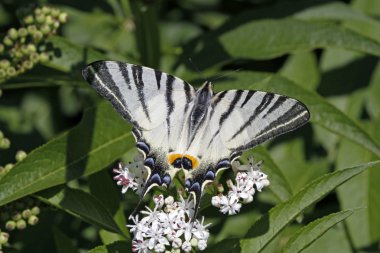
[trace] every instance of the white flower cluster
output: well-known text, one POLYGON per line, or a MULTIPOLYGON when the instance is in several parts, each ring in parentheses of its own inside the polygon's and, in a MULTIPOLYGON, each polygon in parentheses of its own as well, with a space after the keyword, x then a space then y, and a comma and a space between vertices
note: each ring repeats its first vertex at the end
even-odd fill
POLYGON ((264 187, 269 186, 270 183, 268 179, 266 174, 261 171, 261 162, 254 164, 252 156, 249 159, 249 165, 242 165, 237 161, 232 164, 233 169, 237 172, 235 180, 236 184, 235 186, 231 180, 227 181, 227 184, 229 188, 227 195, 220 193, 212 198, 212 205, 219 208, 222 213, 230 215, 234 215, 239 212, 241 207, 242 207, 242 203, 249 203, 253 201, 253 197, 256 190, 260 192, 264 187))
POLYGON ((147 253, 153 251, 157 253, 168 251, 173 252, 189 252, 196 248, 203 251, 207 246, 207 242, 209 235, 207 228, 210 224, 204 225, 204 217, 201 222, 197 220, 191 221, 190 219, 194 212, 194 205, 193 201, 185 200, 181 197, 181 202, 174 202, 174 198, 170 196, 164 199, 163 195, 154 196, 155 208, 152 210, 146 207, 146 210, 139 212, 145 216, 140 220, 138 214, 131 218, 135 225, 127 225, 134 236, 132 243, 132 252, 147 253))
POLYGON ((122 194, 127 193, 128 189, 132 189, 134 191, 138 194, 142 194, 143 189, 145 184, 145 178, 146 170, 142 162, 138 156, 137 156, 134 163, 129 164, 128 167, 124 165, 121 163, 118 164, 118 168, 113 169, 113 171, 116 175, 113 179, 118 182, 116 184, 122 186, 122 194))

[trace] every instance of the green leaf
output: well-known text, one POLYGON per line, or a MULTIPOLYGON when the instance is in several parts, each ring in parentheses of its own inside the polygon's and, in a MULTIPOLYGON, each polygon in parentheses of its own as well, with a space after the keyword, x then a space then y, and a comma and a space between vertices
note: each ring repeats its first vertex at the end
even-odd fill
POLYGON ((343 48, 361 52, 376 56, 380 56, 380 44, 375 41, 343 28, 336 24, 323 22, 312 22, 290 19, 281 19, 279 20, 261 20, 244 23, 233 29, 226 31, 222 29, 202 37, 198 40, 187 45, 184 50, 184 55, 193 55, 199 67, 203 69, 222 62, 230 60, 231 58, 254 59, 270 59, 281 56, 285 54, 300 50, 309 51, 319 48, 343 48))
POLYGON ((281 75, 293 81, 303 87, 310 90, 315 90, 320 80, 320 76, 319 71, 317 65, 317 61, 316 57, 313 52, 298 52, 291 55, 287 60, 280 71, 281 75))
POLYGON ((315 180, 286 202, 277 205, 255 223, 248 232, 245 237, 247 239, 242 239, 240 245, 242 249, 242 252, 259 252, 287 225, 305 210, 307 207, 321 199, 338 186, 367 169, 379 163, 380 161, 375 161, 355 167, 349 168, 324 175, 315 180))
POLYGON ((128 243, 121 241, 119 241, 111 244, 100 246, 99 246, 87 252, 90 253, 120 253, 131 252, 131 247, 130 243, 128 243))
MULTIPOLYGON (((356 214, 348 218, 345 222, 347 225, 347 231, 352 239, 352 244, 357 248, 362 248, 367 247, 377 242, 380 238, 380 218, 378 210, 380 209, 380 203, 379 199, 380 191, 380 187, 379 183, 380 179, 380 166, 375 166, 338 188, 338 197, 340 205, 344 209, 359 207, 365 207, 357 211, 356 214), (360 230, 356 229, 360 226, 360 230)), ((338 170, 345 167, 349 164, 354 165, 369 161, 374 157, 371 153, 359 146, 347 140, 342 140, 339 146, 336 161, 336 166, 338 170)), ((380 139, 379 131, 380 121, 366 123, 367 128, 379 139, 380 139)))
POLYGON ((159 30, 158 26, 159 22, 158 19, 158 10, 159 4, 156 0, 150 3, 146 3, 136 0, 130 0, 130 5, 134 16, 136 28, 136 41, 137 47, 139 51, 142 64, 155 68, 159 68, 160 58, 160 47, 159 30))
POLYGON ((46 42, 50 53, 50 60, 43 64, 45 65, 63 72, 69 72, 73 75, 76 76, 80 75, 82 70, 85 65, 91 62, 98 60, 105 60, 106 57, 102 54, 94 50, 82 47, 76 44, 72 43, 66 39, 62 37, 56 36, 50 36, 46 42))
POLYGON ((350 216, 354 212, 351 210, 347 210, 328 215, 314 221, 303 227, 296 232, 289 240, 283 251, 285 253, 289 252, 294 253, 300 252, 322 236, 326 232, 335 225, 350 216))
POLYGON ((32 151, 23 161, 19 163, 5 176, 1 179, 0 188, 0 206, 22 197, 33 193, 68 181, 81 176, 89 175, 104 168, 134 146, 134 142, 131 136, 130 128, 126 122, 118 115, 108 103, 101 103, 97 107, 87 110, 80 124, 71 130, 52 140, 46 144, 32 151))
POLYGON ((269 188, 278 199, 283 202, 290 198, 292 195, 292 191, 285 177, 280 169, 271 157, 267 149, 261 146, 259 146, 254 148, 252 152, 245 152, 243 157, 245 157, 249 154, 253 154, 255 161, 263 161, 263 170, 268 176, 271 182, 269 188))
POLYGON ((305 90, 294 83, 278 75, 273 75, 265 73, 255 72, 240 72, 236 74, 230 74, 227 80, 219 81, 216 87, 219 90, 234 88, 238 87, 244 89, 252 89, 278 93, 295 98, 305 103, 310 111, 311 117, 311 122, 316 123, 337 134, 353 141, 364 147, 368 150, 380 157, 380 147, 365 131, 352 120, 316 93, 312 91, 305 90))
POLYGON ((78 253, 78 251, 75 246, 72 240, 60 230, 59 229, 55 227, 54 229, 53 227, 54 237, 57 253, 78 253))
POLYGON ((122 233, 113 219, 111 214, 99 200, 92 195, 81 190, 65 187, 57 192, 57 188, 52 188, 35 194, 42 201, 49 204, 61 209, 82 219, 89 223, 97 226, 116 233, 122 233))

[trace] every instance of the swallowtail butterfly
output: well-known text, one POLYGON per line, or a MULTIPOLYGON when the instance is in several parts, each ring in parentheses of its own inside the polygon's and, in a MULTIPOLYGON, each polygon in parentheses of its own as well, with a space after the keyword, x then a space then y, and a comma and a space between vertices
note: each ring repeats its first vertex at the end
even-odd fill
POLYGON ((83 76, 101 96, 107 99, 121 116, 132 124, 137 147, 144 156, 144 165, 148 171, 148 175, 142 197, 154 186, 169 186, 174 176, 178 170, 184 170, 186 177, 185 185, 187 190, 193 194, 195 202, 195 218, 200 201, 205 184, 214 180, 218 172, 231 166, 232 161, 238 158, 242 152, 272 138, 295 129, 308 122, 310 115, 305 105, 294 99, 282 95, 252 90, 230 90, 214 93, 211 82, 207 81, 198 89, 176 77, 151 68, 113 61, 97 61, 87 66, 82 72, 83 76))

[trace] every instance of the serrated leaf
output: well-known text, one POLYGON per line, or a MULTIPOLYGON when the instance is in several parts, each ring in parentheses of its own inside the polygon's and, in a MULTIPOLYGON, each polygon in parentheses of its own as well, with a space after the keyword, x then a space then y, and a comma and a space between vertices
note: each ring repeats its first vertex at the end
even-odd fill
POLYGON ((256 72, 242 72, 230 74, 227 80, 219 80, 217 85, 215 86, 218 90, 238 88, 239 89, 247 89, 260 90, 277 93, 295 98, 305 103, 310 111, 311 118, 311 122, 316 123, 337 134, 353 141, 380 157, 380 148, 377 142, 370 137, 365 131, 352 120, 320 96, 315 92, 306 90, 294 83, 278 75, 274 75, 266 73, 256 72))
POLYGON ((300 50, 309 51, 319 48, 343 48, 361 52, 376 56, 380 56, 380 44, 375 41, 332 23, 306 21, 290 19, 282 19, 278 20, 267 20, 251 21, 247 23, 243 23, 239 26, 233 29, 226 31, 222 28, 214 33, 210 33, 191 43, 185 46, 184 55, 192 55, 201 69, 203 69, 228 60, 232 58, 253 59, 270 59, 281 56, 285 54, 300 50))
POLYGON ((242 239, 240 245, 242 249, 242 252, 259 252, 287 225, 299 215, 301 214, 304 209, 321 199, 338 186, 367 169, 368 168, 380 163, 380 161, 376 161, 350 168, 349 168, 324 175, 315 180, 286 202, 277 205, 255 223, 248 232, 245 237, 247 239, 242 239))
POLYGON ((328 215, 314 221, 308 224, 300 229, 290 238, 288 242, 284 248, 284 253, 295 253, 300 252, 322 236, 326 232, 335 225, 348 217, 353 214, 353 210, 347 210, 328 215))
POLYGON ((131 136, 130 128, 126 122, 117 114, 109 104, 102 103, 98 106, 87 110, 80 124, 71 130, 52 140, 46 144, 34 150, 21 162, 15 165, 13 169, 1 179, 0 188, 0 206, 22 197, 33 193, 68 181, 81 176, 89 175, 104 168, 134 146, 134 142, 131 136))
POLYGON ((106 229, 106 230, 121 234, 121 231, 113 219, 110 213, 101 202, 92 195, 81 190, 65 187, 57 192, 54 188, 43 191, 36 194, 37 197, 42 201, 63 210, 80 218, 91 224, 92 224, 100 228, 106 229))
POLYGON ((128 243, 121 241, 119 241, 111 244, 100 246, 99 246, 87 252, 90 253, 120 253, 131 252, 131 247, 130 243, 128 243))

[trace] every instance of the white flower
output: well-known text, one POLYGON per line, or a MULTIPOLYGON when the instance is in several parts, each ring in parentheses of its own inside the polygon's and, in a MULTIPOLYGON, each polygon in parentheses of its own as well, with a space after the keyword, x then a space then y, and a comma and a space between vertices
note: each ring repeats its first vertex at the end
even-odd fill
POLYGON ((143 190, 145 183, 145 168, 142 164, 142 162, 135 162, 137 163, 129 164, 128 167, 123 165, 122 163, 119 163, 118 168, 113 169, 113 172, 116 174, 113 179, 117 181, 117 185, 121 185, 122 187, 122 192, 123 194, 127 192, 127 190, 131 189, 139 194, 141 194, 143 190))
POLYGON ((160 209, 163 207, 164 203, 164 198, 162 194, 158 195, 155 195, 153 198, 153 200, 157 208, 160 209))
POLYGON ((238 201, 239 201, 238 196, 231 191, 230 191, 228 195, 228 199, 227 197, 221 199, 220 207, 220 211, 225 214, 228 213, 229 215, 233 215, 240 211, 241 205, 238 201))
POLYGON ((182 244, 182 240, 181 239, 177 237, 176 239, 175 237, 172 243, 172 247, 176 249, 176 248, 180 248, 182 244))
POLYGON ((149 253, 149 251, 147 247, 147 242, 139 240, 133 240, 132 243, 132 252, 145 253, 149 253))
POLYGON ((205 240, 199 240, 198 243, 198 249, 201 250, 201 251, 206 249, 207 245, 207 241, 205 240))
POLYGON ((189 241, 185 241, 182 245, 182 250, 186 252, 190 252, 192 249, 191 243, 189 241))
POLYGON ((256 191, 261 191, 262 189, 270 184, 266 174, 261 171, 261 162, 254 164, 252 156, 251 158, 250 156, 248 165, 242 165, 237 161, 232 162, 232 168, 236 173, 236 177, 235 179, 236 185, 230 180, 226 181, 229 188, 227 195, 224 195, 220 193, 216 196, 213 197, 211 201, 212 205, 218 207, 222 213, 227 213, 231 215, 235 214, 240 211, 241 203, 249 203, 253 201, 253 197, 256 191))
POLYGON ((215 195, 217 196, 213 196, 211 200, 211 204, 216 207, 220 207, 221 196, 219 195, 215 195))
POLYGON ((154 201, 156 205, 154 209, 147 208, 139 212, 144 216, 140 221, 138 215, 131 218, 133 225, 127 225, 133 235, 133 252, 149 252, 153 250, 156 252, 164 252, 170 249, 176 251, 181 249, 186 252, 189 252, 193 249, 191 243, 196 243, 195 247, 206 248, 209 235, 207 228, 210 224, 204 225, 204 217, 200 223, 197 219, 193 223, 190 218, 191 210, 194 210, 193 202, 186 199, 181 198, 181 202, 166 201, 172 208, 167 208, 168 205, 162 208, 165 203, 163 196, 158 196, 154 201), (198 246, 199 241, 202 241, 202 245, 198 246))

